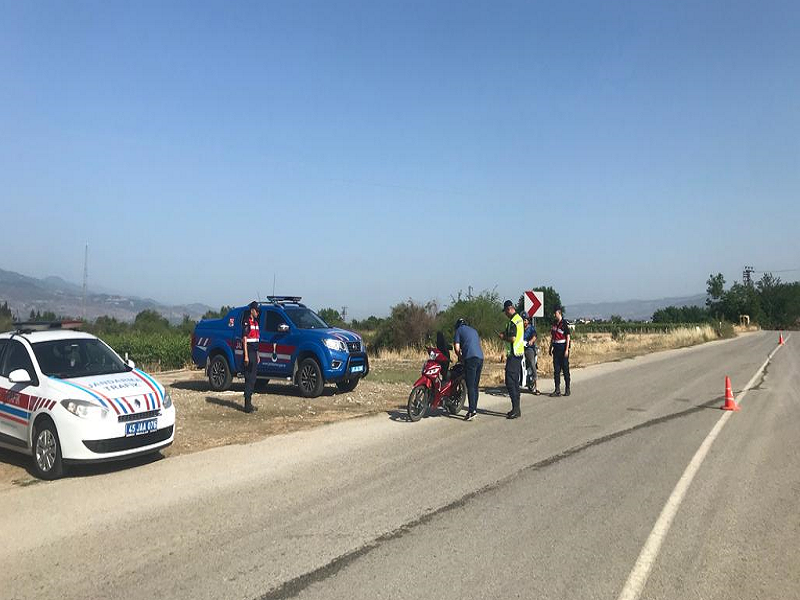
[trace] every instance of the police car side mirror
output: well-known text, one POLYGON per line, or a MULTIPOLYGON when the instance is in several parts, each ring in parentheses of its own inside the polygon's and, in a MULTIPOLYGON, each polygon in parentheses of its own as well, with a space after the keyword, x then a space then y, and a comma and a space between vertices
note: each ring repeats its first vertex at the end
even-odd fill
POLYGON ((13 384, 29 384, 32 380, 30 374, 24 369, 16 369, 9 374, 9 381, 13 384))
POLYGON ((278 331, 282 333, 288 332, 290 329, 288 325, 284 323, 282 323, 278 325, 278 331))
POLYGON ((134 361, 130 359, 129 358, 126 362, 127 366, 131 368, 132 369, 134 369, 136 365, 134 361))

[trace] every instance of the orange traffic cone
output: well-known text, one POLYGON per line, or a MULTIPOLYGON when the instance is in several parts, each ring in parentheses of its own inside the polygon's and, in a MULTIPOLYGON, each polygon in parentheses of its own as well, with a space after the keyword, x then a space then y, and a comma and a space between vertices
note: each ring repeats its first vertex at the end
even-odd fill
POLYGON ((725 402, 721 409, 723 410, 738 411, 741 409, 735 401, 732 390, 730 378, 727 375, 725 378, 725 402))
POLYGON ((784 340, 781 332, 779 335, 779 345, 784 345, 784 340))

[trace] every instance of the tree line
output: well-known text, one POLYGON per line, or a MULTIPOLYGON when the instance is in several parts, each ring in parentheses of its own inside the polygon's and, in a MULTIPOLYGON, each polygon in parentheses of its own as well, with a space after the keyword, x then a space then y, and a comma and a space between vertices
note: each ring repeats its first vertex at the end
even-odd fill
POLYGON ((720 273, 710 275, 707 281, 707 298, 705 307, 678 307, 672 306, 656 311, 653 315, 653 321, 657 323, 694 323, 726 321, 732 323, 739 323, 742 317, 747 316, 751 324, 756 324, 767 329, 784 329, 800 327, 800 282, 785 283, 771 273, 765 273, 762 278, 753 284, 741 283, 736 281, 726 290, 724 276, 720 273))

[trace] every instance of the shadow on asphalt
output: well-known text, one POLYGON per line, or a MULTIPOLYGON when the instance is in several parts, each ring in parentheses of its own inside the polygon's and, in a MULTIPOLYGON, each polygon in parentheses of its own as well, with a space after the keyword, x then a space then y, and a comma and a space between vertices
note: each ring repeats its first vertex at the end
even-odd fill
MULTIPOLYGON (((65 465, 65 478, 86 478, 130 469, 157 462, 166 458, 158 452, 132 458, 104 463, 88 464, 75 464, 65 465)), ((0 449, 0 462, 13 465, 24 469, 30 478, 17 478, 11 482, 14 486, 24 487, 47 482, 37 478, 33 470, 31 457, 8 450, 0 449)))
MULTIPOLYGON (((278 384, 270 384, 256 383, 255 394, 266 394, 284 396, 303 397, 300 393, 299 388, 293 385, 286 384, 282 385, 278 384)), ((206 380, 190 380, 188 381, 178 381, 169 385, 176 389, 199 392, 212 392, 206 380)), ((242 394, 244 393, 244 382, 235 380, 231 385, 227 392, 236 392, 242 394)), ((337 387, 328 385, 324 387, 320 397, 329 397, 339 393, 337 387)))
MULTIPOLYGON (((401 407, 387 411, 387 413, 390 420, 403 423, 411 423, 406 407, 401 407)), ((463 411, 457 415, 453 415, 443 408, 441 407, 429 412, 424 418, 446 418, 463 420, 466 411, 463 411)))

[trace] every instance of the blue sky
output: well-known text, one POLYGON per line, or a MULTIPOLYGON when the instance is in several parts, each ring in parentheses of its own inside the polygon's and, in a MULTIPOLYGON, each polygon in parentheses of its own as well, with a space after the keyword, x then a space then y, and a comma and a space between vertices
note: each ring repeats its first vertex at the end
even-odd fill
POLYGON ((313 306, 350 306, 350 315, 386 314, 390 305, 407 298, 445 302, 460 289, 493 289, 511 298, 536 283, 553 284, 567 303, 687 295, 703 291, 708 273, 722 271, 731 282, 748 263, 760 270, 798 268, 800 158, 800 5, 796 2, 372 2, 104 2, 44 3, 0 2, 0 188, 5 242, 0 267, 36 276, 55 274, 81 282, 84 242, 90 244, 90 284, 171 302, 240 303, 271 292, 274 274, 278 293, 302 294, 313 306))

